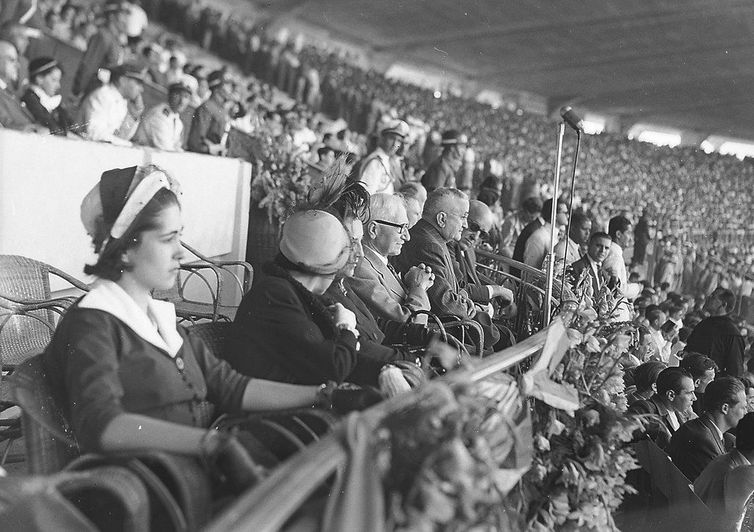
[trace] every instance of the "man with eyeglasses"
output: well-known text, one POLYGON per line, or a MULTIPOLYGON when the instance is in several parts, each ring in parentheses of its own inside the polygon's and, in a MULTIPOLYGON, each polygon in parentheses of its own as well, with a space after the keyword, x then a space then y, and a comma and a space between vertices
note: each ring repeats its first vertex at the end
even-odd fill
POLYGON ((461 239, 448 243, 448 247, 457 265, 457 274, 460 285, 466 290, 473 301, 480 305, 480 309, 488 311, 488 306, 492 300, 499 297, 504 306, 510 304, 513 300, 513 294, 511 290, 495 283, 490 279, 476 272, 476 259, 475 248, 482 238, 486 237, 494 224, 494 215, 487 205, 477 200, 470 200, 469 205, 469 211, 467 227, 463 229, 461 239))
POLYGON ((431 311, 438 316, 452 315, 461 319, 474 319, 480 323, 484 331, 484 348, 490 348, 500 340, 500 333, 491 321, 490 316, 485 313, 478 313, 473 301, 461 286, 455 272, 454 261, 447 246, 449 242, 461 240, 464 228, 468 226, 469 201, 467 195, 456 189, 443 187, 434 190, 430 193, 424 206, 422 217, 410 230, 410 239, 404 243, 402 251, 395 259, 396 268, 405 274, 415 265, 420 264, 430 267, 435 275, 435 282, 428 290, 431 311))
POLYGON ((383 319, 405 322, 413 311, 431 309, 427 292, 432 285, 435 277, 430 267, 420 264, 410 268, 403 278, 388 262, 388 258, 399 255, 405 242, 409 241, 408 219, 404 199, 390 194, 373 194, 370 199, 370 217, 364 227, 363 247, 364 255, 357 265, 350 283, 351 287, 366 304, 371 312, 376 316, 383 319))

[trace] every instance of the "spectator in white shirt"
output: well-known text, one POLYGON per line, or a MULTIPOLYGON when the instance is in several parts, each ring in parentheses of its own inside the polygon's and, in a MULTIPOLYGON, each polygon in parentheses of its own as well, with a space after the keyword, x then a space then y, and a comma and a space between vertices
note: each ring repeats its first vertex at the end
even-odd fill
POLYGON ((180 116, 187 108, 191 100, 192 90, 186 83, 180 82, 171 84, 168 90, 168 101, 151 108, 145 114, 134 138, 134 143, 157 148, 164 151, 183 151, 183 124, 180 116))
POLYGON ((130 140, 136 132, 144 107, 142 99, 143 85, 145 78, 145 72, 135 65, 125 64, 111 69, 110 82, 105 84, 91 92, 82 103, 79 122, 83 124, 84 129, 83 136, 89 140, 108 142, 124 146, 131 146, 130 140))

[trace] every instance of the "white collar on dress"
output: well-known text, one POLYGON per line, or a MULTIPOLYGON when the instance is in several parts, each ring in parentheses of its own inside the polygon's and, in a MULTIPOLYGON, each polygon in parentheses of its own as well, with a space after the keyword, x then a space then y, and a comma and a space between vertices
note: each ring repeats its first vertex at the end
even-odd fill
POLYGON ((30 89, 36 94, 40 101, 40 104, 50 113, 59 107, 62 101, 62 95, 49 96, 42 88, 36 85, 30 84, 30 89))
POLYGON ((182 346, 183 340, 177 330, 175 309, 172 303, 150 299, 148 305, 148 314, 144 313, 130 296, 115 282, 101 279, 97 281, 91 291, 86 294, 78 304, 79 308, 100 310, 109 313, 124 323, 143 339, 158 348, 168 353, 173 359, 182 346))

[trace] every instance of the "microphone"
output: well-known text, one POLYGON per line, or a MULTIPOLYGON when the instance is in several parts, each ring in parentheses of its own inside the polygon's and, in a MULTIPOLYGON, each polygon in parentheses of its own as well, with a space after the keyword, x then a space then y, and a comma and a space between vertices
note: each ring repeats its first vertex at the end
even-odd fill
POLYGON ((579 132, 583 131, 583 121, 570 106, 563 106, 560 111, 561 116, 565 122, 567 124, 576 131, 579 132))

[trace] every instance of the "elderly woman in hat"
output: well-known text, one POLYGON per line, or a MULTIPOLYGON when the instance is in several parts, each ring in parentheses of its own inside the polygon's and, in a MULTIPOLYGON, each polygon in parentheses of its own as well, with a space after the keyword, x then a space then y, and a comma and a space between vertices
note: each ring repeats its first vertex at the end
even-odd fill
POLYGON ((319 210, 297 212, 286 221, 277 257, 265 269, 266 277, 246 294, 237 312, 225 354, 229 362, 243 374, 290 383, 313 384, 328 380, 361 384, 375 384, 383 362, 360 356, 359 334, 354 313, 337 303, 331 304, 323 295, 351 258, 353 244, 341 221, 332 214, 319 210))
POLYGON ((54 389, 64 402, 74 432, 82 449, 104 453, 137 450, 161 450, 183 455, 216 458, 216 462, 239 488, 249 486, 256 478, 256 467, 237 440, 218 431, 208 431, 212 406, 225 413, 313 406, 330 387, 323 385, 300 386, 245 377, 232 369, 226 362, 217 359, 200 340, 176 325, 174 305, 151 298, 151 291, 173 286, 182 256, 180 239, 183 228, 176 182, 156 166, 108 170, 82 203, 82 220, 93 241, 99 259, 84 270, 98 278, 92 289, 65 314, 42 358, 54 389))
POLYGON ((29 76, 30 84, 21 99, 38 124, 45 126, 52 134, 65 136, 68 132, 73 130, 74 122, 68 112, 61 104, 61 82, 63 73, 58 61, 50 57, 39 57, 29 62, 29 76))

